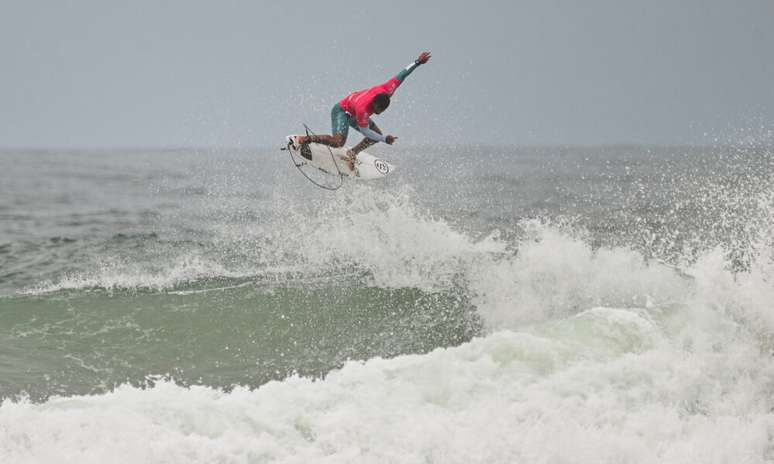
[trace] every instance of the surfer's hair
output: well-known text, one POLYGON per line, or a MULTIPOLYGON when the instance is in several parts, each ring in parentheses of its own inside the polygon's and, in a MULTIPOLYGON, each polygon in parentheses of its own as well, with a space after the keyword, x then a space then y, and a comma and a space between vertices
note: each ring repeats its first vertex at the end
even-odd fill
POLYGON ((374 97, 373 104, 377 107, 382 111, 388 108, 390 104, 390 96, 385 93, 380 93, 374 97))

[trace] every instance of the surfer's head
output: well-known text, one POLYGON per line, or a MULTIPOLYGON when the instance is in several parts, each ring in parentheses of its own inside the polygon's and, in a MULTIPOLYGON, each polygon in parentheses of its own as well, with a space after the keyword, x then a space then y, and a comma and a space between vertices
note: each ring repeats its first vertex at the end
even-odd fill
POLYGON ((389 107, 390 103, 390 97, 387 93, 382 93, 375 96, 372 105, 373 110, 375 114, 380 114, 389 107))

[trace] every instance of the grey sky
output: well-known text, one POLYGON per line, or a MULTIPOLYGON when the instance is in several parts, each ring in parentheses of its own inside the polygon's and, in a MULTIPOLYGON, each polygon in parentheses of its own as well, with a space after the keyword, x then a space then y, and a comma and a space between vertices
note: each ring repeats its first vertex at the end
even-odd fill
POLYGON ((298 129, 303 120, 322 133, 330 130, 329 108, 349 92, 383 82, 425 49, 433 50, 433 61, 416 71, 395 94, 392 107, 375 121, 406 144, 422 142, 544 144, 567 143, 702 143, 704 138, 774 123, 774 0, 714 1, 422 1, 206 2, 190 1, 0 1, 0 147, 269 146, 298 129))

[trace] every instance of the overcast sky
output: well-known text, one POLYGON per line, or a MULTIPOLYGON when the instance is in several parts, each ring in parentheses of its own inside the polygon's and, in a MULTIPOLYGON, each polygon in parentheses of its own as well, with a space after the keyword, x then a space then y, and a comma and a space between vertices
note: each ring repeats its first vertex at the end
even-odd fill
POLYGON ((319 132, 330 132, 330 107, 349 92, 384 82, 426 49, 433 51, 432 61, 412 74, 395 94, 391 108, 374 120, 383 128, 408 143, 436 142, 521 144, 701 143, 749 128, 755 132, 774 124, 774 0, 504 1, 222 1, 0 1, 0 147, 69 147, 272 146, 306 122, 319 132))

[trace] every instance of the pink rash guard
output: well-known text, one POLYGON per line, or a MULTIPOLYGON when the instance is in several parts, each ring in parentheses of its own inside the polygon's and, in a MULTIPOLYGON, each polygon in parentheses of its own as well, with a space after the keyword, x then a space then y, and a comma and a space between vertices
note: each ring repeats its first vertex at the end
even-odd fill
POLYGON ((395 76, 386 82, 368 89, 355 92, 350 94, 339 102, 340 107, 354 119, 358 127, 363 128, 368 128, 369 124, 369 117, 374 113, 372 105, 374 98, 381 93, 385 93, 391 97, 402 81, 395 76))

